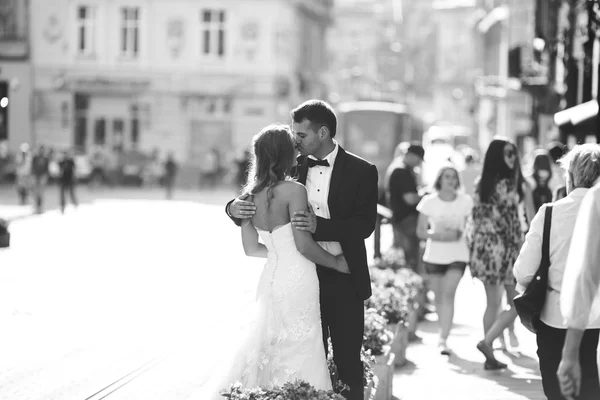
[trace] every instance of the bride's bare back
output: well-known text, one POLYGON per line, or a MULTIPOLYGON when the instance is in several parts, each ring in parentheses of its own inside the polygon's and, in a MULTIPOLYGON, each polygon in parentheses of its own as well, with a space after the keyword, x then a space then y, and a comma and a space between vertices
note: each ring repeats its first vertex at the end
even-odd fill
POLYGON ((269 207, 267 200, 267 189, 264 189, 252 197, 256 207, 256 212, 252 219, 253 225, 259 229, 271 232, 276 229, 291 222, 290 211, 290 198, 297 190, 297 186, 302 184, 291 181, 280 181, 272 190, 273 197, 271 197, 269 207))

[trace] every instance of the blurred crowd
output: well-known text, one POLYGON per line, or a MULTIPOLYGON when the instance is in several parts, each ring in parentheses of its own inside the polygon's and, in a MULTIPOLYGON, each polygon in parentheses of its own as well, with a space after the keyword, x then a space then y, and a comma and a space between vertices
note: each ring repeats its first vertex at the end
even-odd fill
MULTIPOLYGON (((597 352, 600 323, 600 301, 592 302, 600 284, 600 272, 597 267, 600 256, 598 246, 591 244, 581 249, 582 243, 570 243, 578 224, 587 224, 586 235, 579 242, 594 241, 600 226, 600 220, 578 214, 587 194, 592 195, 594 185, 600 187, 600 145, 588 143, 568 148, 561 143, 553 142, 522 157, 515 143, 506 138, 497 137, 489 144, 482 161, 473 149, 466 147, 454 151, 447 157, 427 157, 428 151, 418 142, 400 143, 385 178, 385 200, 393 215, 394 246, 403 249, 407 265, 427 278, 428 285, 434 295, 439 324, 439 347, 442 354, 450 355, 449 340, 454 312, 454 298, 458 284, 468 267, 471 276, 481 281, 485 289, 486 307, 483 317, 484 338, 475 345, 485 358, 485 370, 496 370, 508 367, 494 356, 494 343, 498 338, 500 347, 506 349, 506 334, 512 347, 519 347, 519 341, 513 330, 517 314, 513 299, 525 290, 538 274, 545 250, 548 264, 548 294, 535 332, 544 391, 548 399, 600 399, 597 352), (426 176, 424 159, 434 171, 429 180, 426 176), (577 278, 565 278, 576 273, 568 271, 570 266, 580 272, 577 278)), ((600 207, 590 208, 600 214, 600 207)))
POLYGON ((6 142, 0 142, 0 184, 14 185, 20 205, 34 204, 38 212, 43 212, 45 191, 48 185, 58 185, 63 210, 68 197, 73 204, 77 204, 76 186, 84 184, 91 189, 99 189, 105 187, 134 186, 150 188, 164 187, 166 199, 172 199, 175 187, 180 187, 209 190, 221 187, 241 188, 245 182, 248 165, 250 158, 250 151, 246 150, 233 160, 224 160, 218 149, 209 149, 196 166, 180 165, 172 152, 167 152, 162 158, 156 150, 151 155, 138 152, 111 152, 101 148, 92 149, 89 153, 83 153, 70 149, 58 149, 41 145, 33 147, 26 143, 21 144, 16 154, 9 152, 6 142))

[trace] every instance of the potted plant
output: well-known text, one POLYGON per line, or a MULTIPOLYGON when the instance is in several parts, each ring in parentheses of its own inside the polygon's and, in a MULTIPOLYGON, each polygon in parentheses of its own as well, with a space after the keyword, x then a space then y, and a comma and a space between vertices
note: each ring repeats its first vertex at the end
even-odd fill
POLYGON ((393 333, 387 329, 387 321, 375 308, 365 309, 365 326, 363 344, 366 350, 369 350, 374 357, 375 362, 372 366, 373 371, 378 380, 376 400, 387 400, 391 399, 393 391, 393 379, 395 354, 391 350, 391 345, 393 338, 393 333))
POLYGON ((361 359, 363 366, 363 374, 364 396, 364 400, 375 400, 376 398, 378 387, 378 379, 373 370, 372 366, 375 362, 374 356, 367 350, 363 347, 361 353, 361 359))
POLYGON ((409 337, 415 337, 417 328, 419 312, 421 308, 425 306, 426 294, 424 281, 421 276, 410 269, 406 268, 401 268, 396 271, 396 277, 394 285, 396 287, 403 291, 408 301, 408 323, 409 337))
POLYGON ((408 345, 408 329, 407 329, 409 305, 407 296, 403 290, 399 290, 395 287, 375 286, 371 297, 365 303, 367 307, 376 309, 388 322, 388 329, 394 333, 394 338, 390 348, 395 355, 395 361, 396 365, 404 365, 406 361, 406 349, 408 345))
POLYGON ((426 299, 426 293, 424 281, 422 277, 410 269, 405 267, 403 256, 400 250, 392 248, 385 253, 380 259, 376 259, 372 265, 370 271, 372 284, 376 286, 393 287, 400 291, 402 297, 407 299, 408 307, 407 325, 409 338, 416 337, 416 332, 419 314, 421 310, 425 305, 426 299))
POLYGON ((392 247, 382 254, 382 257, 375 259, 373 264, 371 266, 375 268, 384 269, 391 269, 395 271, 406 266, 403 252, 399 249, 392 247))

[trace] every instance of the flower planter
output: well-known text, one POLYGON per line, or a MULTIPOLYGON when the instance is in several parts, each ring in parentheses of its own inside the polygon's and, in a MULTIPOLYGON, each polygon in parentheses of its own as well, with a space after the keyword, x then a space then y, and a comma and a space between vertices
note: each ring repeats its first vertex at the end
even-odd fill
POLYGON ((393 382, 395 354, 391 350, 390 346, 385 346, 383 355, 375 356, 375 362, 372 366, 375 375, 378 379, 377 389, 375 399, 378 400, 391 400, 393 393, 393 382))
POLYGON ((378 388, 378 380, 377 376, 373 376, 373 381, 368 385, 370 386, 365 387, 364 392, 364 400, 376 400, 376 395, 378 388))
POLYGON ((409 331, 407 327, 402 323, 392 324, 388 325, 388 329, 393 330, 394 334, 394 339, 391 346, 391 351, 395 354, 395 358, 394 362, 395 366, 401 366, 405 365, 407 361, 406 356, 406 350, 408 346, 409 340, 409 331))

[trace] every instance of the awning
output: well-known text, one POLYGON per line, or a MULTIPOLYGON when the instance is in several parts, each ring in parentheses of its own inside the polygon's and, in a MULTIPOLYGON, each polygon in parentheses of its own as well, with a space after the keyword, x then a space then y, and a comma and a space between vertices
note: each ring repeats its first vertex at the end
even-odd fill
POLYGON ((554 122, 560 127, 567 125, 577 126, 589 120, 591 120, 598 116, 599 106, 597 100, 592 100, 555 113, 554 118, 554 122))
POLYGON ((564 134, 570 135, 572 134, 580 137, 584 137, 588 135, 598 135, 598 120, 599 106, 597 100, 592 100, 564 110, 559 112, 554 115, 554 120, 564 134))

